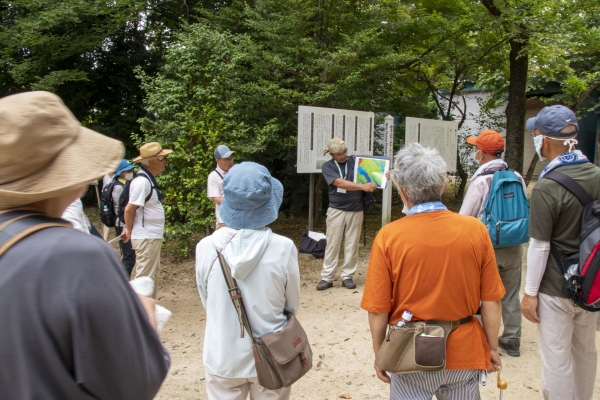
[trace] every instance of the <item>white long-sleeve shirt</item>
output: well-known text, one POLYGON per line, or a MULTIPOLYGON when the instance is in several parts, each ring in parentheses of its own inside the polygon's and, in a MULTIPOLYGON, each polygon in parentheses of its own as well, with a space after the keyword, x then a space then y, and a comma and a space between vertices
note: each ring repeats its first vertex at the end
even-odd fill
POLYGON ((268 228, 253 230, 237 230, 230 228, 221 228, 212 235, 203 239, 196 247, 196 271, 197 283, 201 299, 207 315, 204 344, 203 357, 206 370, 211 374, 226 378, 248 378, 257 377, 251 339, 247 333, 241 339, 239 321, 226 284, 216 252, 224 248, 223 254, 241 291, 246 311, 255 337, 261 336, 268 333, 280 331, 287 322, 284 310, 296 313, 299 307, 300 280, 297 249, 291 239, 275 234, 268 228))
POLYGON ((530 241, 527 256, 527 268, 526 279, 525 294, 532 296, 537 296, 539 288, 547 266, 548 258, 550 254, 551 245, 550 242, 546 242, 531 238, 530 241))

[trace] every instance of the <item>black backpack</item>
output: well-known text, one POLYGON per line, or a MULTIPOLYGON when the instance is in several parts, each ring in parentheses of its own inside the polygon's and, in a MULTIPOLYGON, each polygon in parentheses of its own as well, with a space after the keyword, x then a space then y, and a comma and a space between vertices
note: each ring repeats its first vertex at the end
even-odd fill
POLYGON ((142 173, 137 173, 132 179, 127 182, 121 195, 119 199, 117 210, 117 215, 120 221, 125 222, 124 216, 124 212, 125 208, 129 202, 129 195, 131 182, 135 179, 141 176, 148 180, 151 184, 151 191, 146 197, 144 202, 146 203, 152 196, 152 192, 155 188, 155 187, 151 180, 146 174, 142 173))
POLYGON ((109 184, 105 185, 102 191, 100 203, 100 218, 103 224, 108 227, 115 227, 117 219, 117 215, 114 210, 114 204, 112 195, 115 185, 125 186, 115 178, 109 184))
POLYGON ((571 296, 574 305, 588 311, 600 311, 600 200, 595 199, 577 182, 562 172, 555 170, 546 174, 543 178, 550 179, 562 185, 578 199, 583 207, 581 222, 579 252, 566 258, 562 258, 553 244, 551 244, 551 252, 566 281, 563 287, 563 291, 571 296))

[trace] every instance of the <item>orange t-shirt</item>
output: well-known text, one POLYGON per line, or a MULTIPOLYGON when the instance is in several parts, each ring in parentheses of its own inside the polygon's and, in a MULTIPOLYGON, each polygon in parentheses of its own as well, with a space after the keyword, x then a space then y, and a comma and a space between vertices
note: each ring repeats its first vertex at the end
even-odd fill
MULTIPOLYGON (((496 301, 503 298, 505 291, 497 269, 494 251, 489 235, 484 225, 474 217, 460 215, 449 211, 435 211, 408 216, 385 226, 380 230, 373 244, 361 307, 372 313, 390 313, 389 323, 394 324, 399 321, 404 310, 413 312, 413 320, 458 320, 475 314, 480 305, 480 301, 496 301)), ((446 369, 475 369, 480 370, 490 368, 489 348, 483 329, 476 318, 457 328, 448 336, 446 369)))

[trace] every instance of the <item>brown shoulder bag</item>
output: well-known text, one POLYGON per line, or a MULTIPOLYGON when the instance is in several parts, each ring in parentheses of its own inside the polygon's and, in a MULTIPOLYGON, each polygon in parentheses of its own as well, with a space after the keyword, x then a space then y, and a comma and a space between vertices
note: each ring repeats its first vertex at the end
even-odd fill
POLYGON ((237 313, 240 324, 240 337, 244 337, 244 327, 252 341, 256 368, 259 384, 267 389, 274 390, 290 386, 308 372, 312 366, 312 352, 305 332, 300 323, 292 313, 285 311, 288 321, 281 331, 267 334, 254 338, 244 305, 241 292, 237 286, 236 280, 232 277, 230 268, 222 254, 218 253, 219 261, 228 287, 229 293, 237 313))

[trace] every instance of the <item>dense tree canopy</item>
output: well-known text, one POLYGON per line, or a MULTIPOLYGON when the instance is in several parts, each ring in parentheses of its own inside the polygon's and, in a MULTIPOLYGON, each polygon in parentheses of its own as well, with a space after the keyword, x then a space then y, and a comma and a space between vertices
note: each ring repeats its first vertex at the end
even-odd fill
MULTIPOLYGON (((403 137, 403 121, 406 116, 463 120, 465 116, 462 90, 470 83, 494 91, 486 110, 495 102, 508 100, 506 128, 509 163, 519 169, 523 159, 523 126, 527 91, 557 80, 563 92, 553 99, 580 110, 594 108, 600 81, 598 58, 600 53, 599 8, 597 0, 425 0, 414 2, 391 0, 241 0, 117 1, 18 0, 0 4, 0 95, 39 89, 57 92, 85 125, 124 141, 130 157, 135 154, 135 145, 153 138, 176 150, 162 179, 171 231, 184 236, 202 229, 212 219, 212 206, 205 196, 205 179, 213 164, 211 148, 225 141, 238 152, 238 158, 263 162, 285 185, 284 212, 305 212, 308 178, 294 173, 298 104, 375 111, 379 115, 392 114, 400 118, 396 138, 403 137)), ((458 172, 466 173, 461 163, 458 172)))

